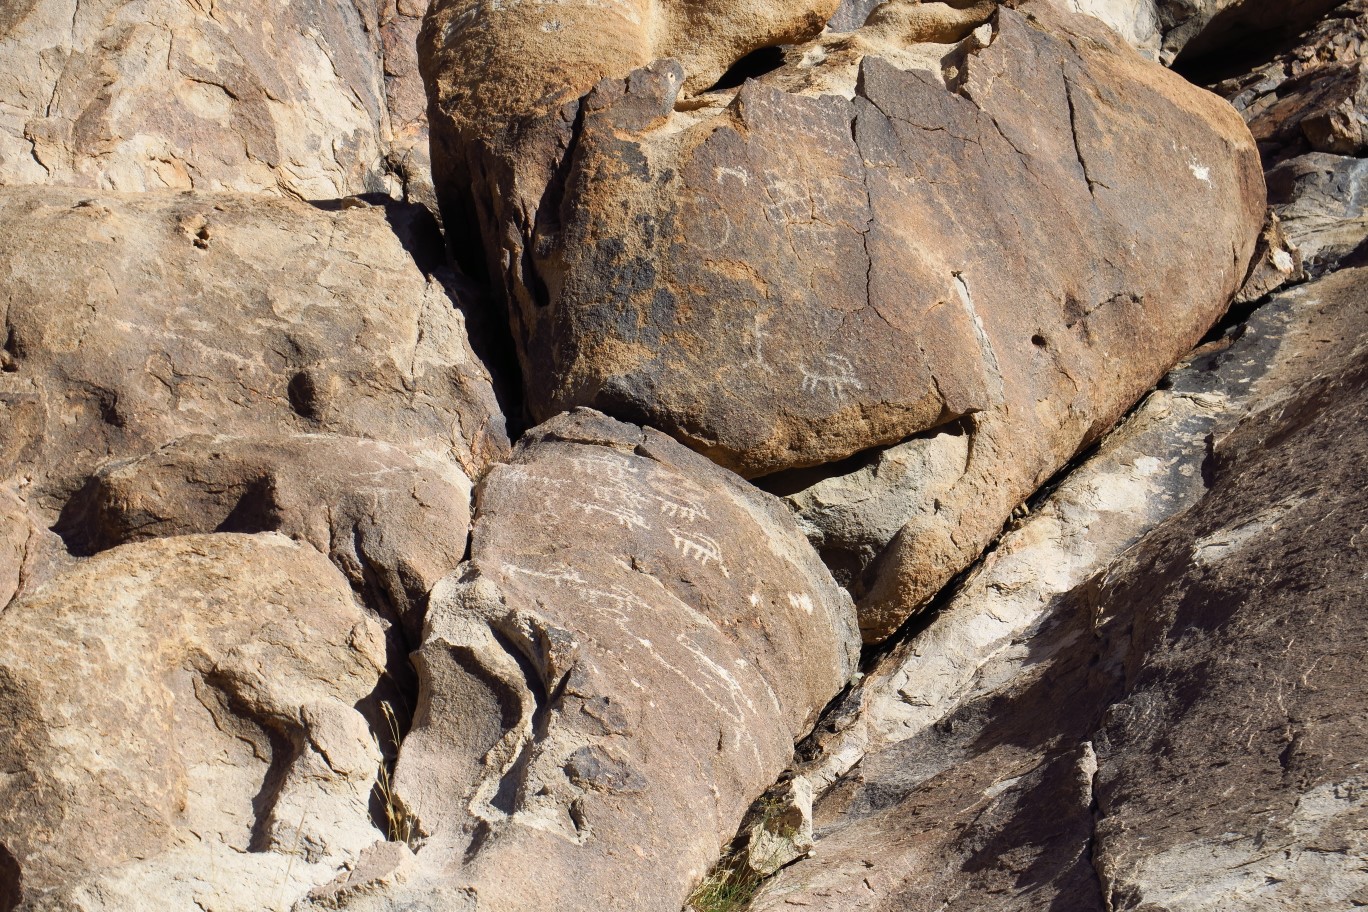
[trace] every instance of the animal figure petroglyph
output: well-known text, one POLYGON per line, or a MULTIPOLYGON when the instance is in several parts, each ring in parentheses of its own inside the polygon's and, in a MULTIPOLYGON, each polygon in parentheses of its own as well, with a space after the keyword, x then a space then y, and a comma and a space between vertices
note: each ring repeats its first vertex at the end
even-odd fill
POLYGON ((712 537, 696 531, 685 532, 675 529, 669 529, 674 545, 685 557, 695 559, 705 567, 715 561, 723 575, 729 577, 729 572, 724 564, 721 547, 712 537))
POLYGON ((641 515, 626 508, 610 504, 588 503, 581 501, 575 501, 575 505, 587 514, 599 513, 611 518, 619 525, 628 529, 639 529, 643 531, 648 531, 650 527, 641 515))
POLYGON ((860 390, 864 388, 863 384, 856 375, 853 365, 849 359, 842 355, 834 353, 828 353, 821 358, 826 368, 809 368, 806 364, 799 363, 799 369, 803 376, 801 390, 806 393, 814 393, 820 390, 825 390, 827 394, 838 400, 844 398, 849 390, 860 390))

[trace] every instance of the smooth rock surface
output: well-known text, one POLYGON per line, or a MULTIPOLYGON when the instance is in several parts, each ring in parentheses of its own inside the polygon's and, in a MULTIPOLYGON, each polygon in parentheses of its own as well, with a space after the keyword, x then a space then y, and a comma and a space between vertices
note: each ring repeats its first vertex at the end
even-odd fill
POLYGON ((1368 742, 1368 714, 1345 691, 1361 672, 1362 528, 1365 518, 1362 421, 1368 306, 1362 269, 1346 271, 1276 297, 1229 339, 1207 346, 1009 535, 923 634, 884 659, 807 748, 817 753, 801 771, 829 789, 815 809, 816 853, 780 873, 753 908, 929 910, 948 902, 989 909, 1338 909, 1362 890, 1362 798, 1355 768, 1368 742))
POLYGON ((1281 219, 1286 236, 1299 250, 1310 273, 1320 274, 1335 268, 1342 262, 1366 254, 1364 245, 1368 240, 1368 160, 1320 153, 1312 153, 1282 163, 1268 173, 1270 203, 1281 219))
POLYGON ((401 192, 386 160, 392 139, 379 25, 373 0, 358 2, 224 0, 185 2, 167 0, 15 0, 0 11, 0 185, 54 184, 124 191, 160 190, 258 191, 318 200, 371 192, 401 192))
MULTIPOLYGON (((434 589, 422 647, 414 658, 420 677, 419 707, 397 764, 396 790, 422 841, 408 886, 385 893, 385 904, 487 909, 677 910, 738 826, 745 808, 790 762, 794 744, 853 671, 859 651, 853 609, 779 503, 665 437, 581 409, 538 427, 521 442, 511 464, 494 468, 480 487, 470 563, 434 589)), ((394 908, 359 895, 347 909, 394 908)))
POLYGON ((143 542, 106 551, 12 603, 0 615, 0 839, 11 870, 0 870, 0 893, 22 894, 21 910, 132 910, 156 908, 284 909, 380 838, 369 808, 381 756, 372 728, 381 729, 379 700, 394 697, 385 679, 384 629, 356 604, 346 579, 317 551, 275 535, 218 534, 143 542))
POLYGON ((8 487, 48 526, 54 525, 70 499, 106 460, 138 457, 190 433, 245 437, 329 433, 394 443, 415 459, 475 478, 508 447, 488 373, 469 348, 459 291, 446 274, 425 275, 392 225, 407 210, 368 207, 329 212, 286 200, 223 194, 90 195, 80 191, 37 188, 0 190, 0 329, 5 353, 0 385, 0 469, 8 487))

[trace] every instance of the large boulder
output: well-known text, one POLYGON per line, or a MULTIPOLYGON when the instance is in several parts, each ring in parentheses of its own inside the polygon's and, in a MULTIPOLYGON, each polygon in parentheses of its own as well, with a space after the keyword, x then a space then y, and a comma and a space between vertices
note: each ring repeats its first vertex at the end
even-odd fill
POLYGON ((434 589, 421 648, 415 655, 421 688, 413 728, 403 743, 395 780, 396 793, 422 844, 408 885, 355 896, 346 908, 556 909, 675 912, 733 834, 747 806, 790 762, 794 746, 855 669, 859 648, 853 609, 779 503, 662 435, 580 409, 531 431, 508 464, 494 468, 480 486, 469 564, 434 589))
POLYGON ((96 556, 11 604, 0 615, 0 898, 5 908, 108 911, 156 908, 285 909, 385 835, 374 823, 370 803, 381 765, 382 700, 396 698, 386 676, 384 628, 357 605, 346 579, 318 552, 279 536, 216 535, 182 537, 127 545, 96 556))
POLYGON ((1368 882, 1362 863, 1365 804, 1357 770, 1368 747, 1368 716, 1351 692, 1364 671, 1361 533, 1367 512, 1363 422, 1368 396, 1363 369, 1368 322, 1365 270, 1352 269, 1276 297, 1247 324, 1204 350, 1012 532, 923 633, 883 659, 809 747, 816 754, 799 771, 827 795, 815 808, 816 853, 778 874, 754 909, 940 909, 948 899, 971 908, 1104 910, 1329 909, 1361 904, 1368 882))
POLYGON ((155 0, 17 0, 0 11, 0 184, 58 184, 127 191, 170 189, 261 191, 312 199, 330 199, 367 192, 399 192, 386 160, 392 136, 375 2, 220 0, 211 4, 155 0))
MULTIPOLYGON (((464 293, 447 274, 426 275, 409 251, 415 238, 395 230, 408 209, 367 207, 328 211, 288 200, 227 194, 99 194, 69 190, 18 188, 0 191, 0 329, 5 353, 0 383, 0 477, 51 527, 71 500, 106 461, 138 457, 192 433, 248 437, 327 433, 392 443, 408 452, 394 464, 402 470, 418 460, 475 478, 508 447, 489 375, 471 350, 460 310, 464 293)), ((75 527, 72 536, 89 539, 95 532, 75 527)), ((363 462, 388 451, 372 447, 363 462)), ((202 532, 209 515, 193 521, 202 532)))
MULTIPOLYGON (((1263 186, 1246 128, 1220 101, 1141 59, 1091 19, 1062 14, 1047 2, 998 11, 988 35, 957 46, 925 42, 962 36, 990 12, 935 5, 883 6, 864 30, 792 52, 793 63, 729 93, 679 94, 691 72, 667 63, 601 84, 582 101, 523 122, 503 143, 474 143, 438 154, 474 156, 473 188, 491 271, 507 290, 532 411, 542 419, 573 405, 589 405, 665 430, 746 477, 826 462, 972 416, 981 424, 1012 411, 1033 433, 1012 432, 1022 473, 1040 479, 1108 425, 1201 335, 1238 287, 1262 220, 1263 186), (1156 174, 1191 196, 1175 207, 1154 191, 1156 174)), ((437 80, 438 130, 452 140, 469 106, 437 80)), ((439 65, 462 47, 458 42, 429 58, 439 65)))

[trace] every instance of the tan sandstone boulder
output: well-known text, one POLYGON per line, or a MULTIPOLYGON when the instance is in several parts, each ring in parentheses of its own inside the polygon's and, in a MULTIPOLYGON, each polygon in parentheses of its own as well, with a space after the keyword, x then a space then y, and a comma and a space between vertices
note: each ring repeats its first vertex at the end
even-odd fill
POLYGON ((199 533, 276 531, 308 544, 331 557, 357 590, 367 593, 385 615, 401 620, 416 643, 428 590, 463 560, 470 517, 470 482, 453 462, 410 453, 393 445, 355 438, 302 434, 240 438, 197 435, 181 438, 144 456, 105 464, 66 509, 57 527, 76 552, 91 553, 133 541, 199 533))
POLYGON ((395 788, 422 844, 408 885, 352 899, 347 909, 395 908, 617 910, 676 912, 738 825, 747 806, 790 762, 794 744, 855 669, 858 641, 850 598, 836 586, 780 504, 664 436, 580 409, 529 432, 509 465, 494 468, 480 488, 470 563, 435 589, 417 662, 421 687, 414 727, 403 742, 395 788))
MULTIPOLYGON (((139 457, 185 435, 290 436, 324 433, 393 443, 407 454, 362 443, 347 445, 368 465, 389 452, 397 469, 442 465, 442 475, 475 477, 508 447, 488 373, 470 349, 462 314, 463 294, 448 274, 426 275, 406 248, 415 241, 396 229, 407 209, 371 207, 327 211, 287 200, 224 194, 105 194, 36 188, 0 190, 0 330, 5 354, 0 377, 0 478, 46 526, 52 526, 94 472, 109 460, 139 457)), ((266 478, 269 446, 244 459, 257 465, 239 481, 266 478)), ((172 523, 173 532, 213 530, 208 514, 172 523)), ((306 444, 312 455, 281 471, 299 473, 328 447, 306 444)), ((443 538, 462 518, 457 510, 441 526, 443 538)), ((463 500, 468 482, 457 482, 450 496, 463 500)), ((231 500, 227 487, 212 495, 223 506, 231 500)), ((204 473, 230 472, 222 462, 204 473)), ((166 508, 186 511, 189 499, 166 508)), ((77 539, 94 534, 74 528, 77 539)))
POLYGON ((374 731, 382 731, 380 700, 394 697, 386 678, 384 629, 356 604, 346 579, 317 551, 275 535, 218 535, 181 537, 124 546, 94 557, 11 604, 0 616, 0 853, 1 893, 21 894, 24 909, 138 910, 156 908, 285 909, 385 835, 373 823, 370 803, 382 757, 374 731))

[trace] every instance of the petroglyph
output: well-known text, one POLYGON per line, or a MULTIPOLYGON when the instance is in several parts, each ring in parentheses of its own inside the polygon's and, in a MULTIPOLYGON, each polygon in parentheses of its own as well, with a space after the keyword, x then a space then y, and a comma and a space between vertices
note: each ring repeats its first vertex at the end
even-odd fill
POLYGON ((726 578, 731 575, 725 566, 720 545, 712 537, 696 531, 686 532, 671 528, 670 532, 675 548, 686 557, 694 559, 705 567, 714 562, 718 563, 718 568, 726 578))
POLYGON ((574 505, 583 511, 588 515, 599 514, 609 517, 624 528, 649 531, 650 527, 641 515, 627 508, 612 504, 588 503, 576 500, 574 505))
POLYGON ((743 187, 748 187, 750 176, 748 172, 741 168, 720 166, 714 168, 714 174, 719 184, 724 183, 723 178, 729 176, 739 181, 743 187))
POLYGON ((828 353, 822 357, 825 368, 812 368, 800 363, 799 369, 803 376, 801 390, 806 393, 813 393, 822 390, 835 399, 839 400, 845 397, 850 390, 862 390, 864 386, 855 373, 853 365, 847 357, 834 353, 828 353))
POLYGON ((806 593, 788 593, 788 599, 791 606, 795 609, 803 610, 806 614, 811 615, 814 611, 814 605, 811 596, 806 593))
POLYGON ((605 478, 618 483, 625 483, 634 479, 639 473, 639 468, 633 464, 628 457, 595 452, 590 454, 571 456, 571 462, 580 473, 598 478, 605 478))
POLYGON ((709 515, 704 507, 696 502, 687 502, 658 495, 651 495, 657 502, 660 512, 667 517, 691 522, 710 519, 709 515))
POLYGON ((769 314, 763 314, 758 311, 753 314, 752 343, 751 357, 754 362, 768 372, 773 372, 773 368, 765 359, 763 348, 765 340, 769 338, 769 334, 763 328, 770 318, 769 314))

